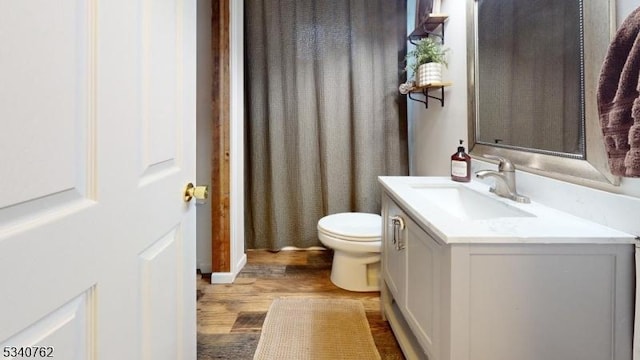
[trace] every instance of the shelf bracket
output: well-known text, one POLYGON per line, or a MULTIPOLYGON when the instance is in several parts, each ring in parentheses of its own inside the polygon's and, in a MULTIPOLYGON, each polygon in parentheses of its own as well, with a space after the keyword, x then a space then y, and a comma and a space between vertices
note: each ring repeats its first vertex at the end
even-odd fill
POLYGON ((408 38, 409 42, 415 46, 416 46, 419 44, 416 42, 423 38, 422 36, 409 36, 408 38))
MULTIPOLYGON (((426 36, 434 36, 441 39, 441 43, 444 43, 444 27, 442 27, 441 33, 438 33, 434 31, 425 31, 426 36)), ((425 37, 424 35, 423 37, 425 37)))
POLYGON ((439 97, 431 95, 429 95, 429 88, 426 88, 422 90, 422 94, 426 97, 424 101, 418 98, 415 98, 411 96, 411 92, 408 93, 408 96, 411 100, 419 102, 425 104, 425 109, 426 107, 428 110, 429 105, 429 98, 434 99, 440 101, 441 107, 444 107, 445 99, 444 86, 439 86, 441 92, 441 96, 439 97))
POLYGON ((428 108, 428 99, 425 100, 427 101, 420 100, 422 99, 412 97, 412 93, 410 91, 408 94, 409 99, 425 104, 425 107, 428 108))
POLYGON ((408 38, 409 42, 414 45, 417 46, 419 40, 429 36, 434 36, 441 39, 441 43, 444 43, 444 27, 442 30, 442 34, 440 34, 436 32, 431 31, 427 31, 422 35, 410 35, 408 38))
POLYGON ((437 37, 441 39, 441 43, 444 43, 445 39, 445 28, 444 23, 449 17, 443 14, 430 14, 428 18, 422 21, 408 37, 409 42, 414 45, 416 45, 418 40, 426 37, 433 36, 437 37))
POLYGON ((428 89, 426 89, 425 88, 424 93, 427 99, 430 98, 441 101, 440 102, 442 107, 444 107, 445 98, 444 87, 445 86, 441 86, 440 88, 441 92, 441 96, 440 97, 436 97, 428 94, 428 89))

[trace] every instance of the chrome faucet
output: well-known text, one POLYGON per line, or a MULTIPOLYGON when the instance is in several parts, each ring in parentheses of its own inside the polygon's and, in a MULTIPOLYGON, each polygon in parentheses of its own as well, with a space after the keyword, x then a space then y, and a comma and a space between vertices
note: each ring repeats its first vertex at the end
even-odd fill
POLYGON ((488 170, 480 170, 475 173, 478 178, 493 177, 495 178, 495 185, 489 190, 499 196, 511 199, 511 200, 522 203, 530 203, 530 199, 528 197, 518 194, 516 190, 515 167, 511 161, 502 157, 490 155, 483 155, 487 158, 499 161, 498 167, 498 171, 488 170))

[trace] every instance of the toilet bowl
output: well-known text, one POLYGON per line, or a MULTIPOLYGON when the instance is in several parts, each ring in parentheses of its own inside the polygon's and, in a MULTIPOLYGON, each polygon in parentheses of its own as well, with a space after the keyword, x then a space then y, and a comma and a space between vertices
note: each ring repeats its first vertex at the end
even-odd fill
POLYGON ((319 220, 317 226, 319 239, 323 245, 334 250, 331 277, 332 283, 339 287, 347 290, 364 292, 369 291, 379 291, 379 277, 381 242, 381 216, 376 214, 351 212, 353 213, 339 213, 326 216, 319 220))

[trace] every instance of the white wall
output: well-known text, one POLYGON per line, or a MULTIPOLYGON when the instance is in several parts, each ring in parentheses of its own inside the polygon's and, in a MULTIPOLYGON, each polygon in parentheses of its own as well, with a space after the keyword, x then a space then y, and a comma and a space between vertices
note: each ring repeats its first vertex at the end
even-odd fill
MULTIPOLYGON (((211 122, 212 80, 211 28, 211 17, 212 11, 211 0, 198 0, 197 5, 197 100, 196 116, 197 120, 196 154, 196 181, 198 185, 211 185, 212 127, 211 122)), ((211 246, 211 205, 209 201, 205 203, 197 203, 196 209, 197 227, 197 245, 196 249, 197 253, 196 266, 204 273, 210 273, 212 269, 211 246)))
MULTIPOLYGON (((467 91, 466 48, 466 1, 447 1, 442 3, 442 11, 450 16, 446 26, 446 45, 450 48, 448 69, 445 78, 452 81, 454 85, 446 90, 445 106, 441 107, 434 102, 427 111, 422 104, 410 101, 410 124, 413 124, 411 162, 413 166, 412 175, 429 176, 449 176, 449 161, 451 154, 455 152, 458 139, 467 139, 467 91)), ((577 215, 636 235, 640 234, 640 179, 623 178, 620 187, 610 187, 608 192, 592 189, 523 172, 518 172, 518 190, 534 200, 569 212, 577 215)), ((638 6, 637 0, 618 0, 616 8, 618 25, 622 22, 632 10, 638 6)), ((483 168, 495 168, 495 165, 473 160, 473 171, 483 168)))
MULTIPOLYGON (((412 165, 411 174, 428 176, 441 175, 449 175, 450 157, 457 149, 459 139, 464 139, 466 148, 467 130, 467 107, 466 32, 465 1, 457 1, 443 1, 441 12, 449 14, 449 18, 445 26, 445 46, 449 48, 448 59, 448 65, 443 74, 443 79, 452 82, 453 86, 445 88, 445 104, 443 108, 436 100, 430 99, 428 110, 423 103, 408 100, 410 123, 413 129, 410 141, 413 145, 412 165)), ((413 23, 413 17, 409 17, 408 23, 413 23)), ((439 90, 432 95, 440 96, 439 90)))

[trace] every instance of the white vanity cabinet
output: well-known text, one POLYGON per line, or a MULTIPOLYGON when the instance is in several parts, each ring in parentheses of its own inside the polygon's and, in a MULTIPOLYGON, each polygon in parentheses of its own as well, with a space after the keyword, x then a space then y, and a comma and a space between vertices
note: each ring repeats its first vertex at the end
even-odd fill
POLYGON ((426 220, 392 191, 385 189, 382 201, 383 230, 381 293, 382 310, 408 359, 453 360, 576 360, 632 359, 635 275, 634 246, 630 241, 595 243, 559 243, 503 241, 454 241, 440 236, 433 222, 426 220))
MULTIPOLYGON (((441 270, 444 264, 446 247, 427 234, 394 202, 384 195, 382 215, 385 222, 383 238, 382 265, 382 293, 383 311, 391 321, 397 336, 399 341, 417 341, 420 347, 432 359, 439 358, 440 339, 441 289, 441 270), (404 329, 400 329, 399 320, 403 323, 404 329)), ((411 349, 409 358, 417 358, 425 355, 411 349)), ((402 348, 407 353, 407 344, 402 348)), ((414 343, 410 348, 416 348, 414 343)))

